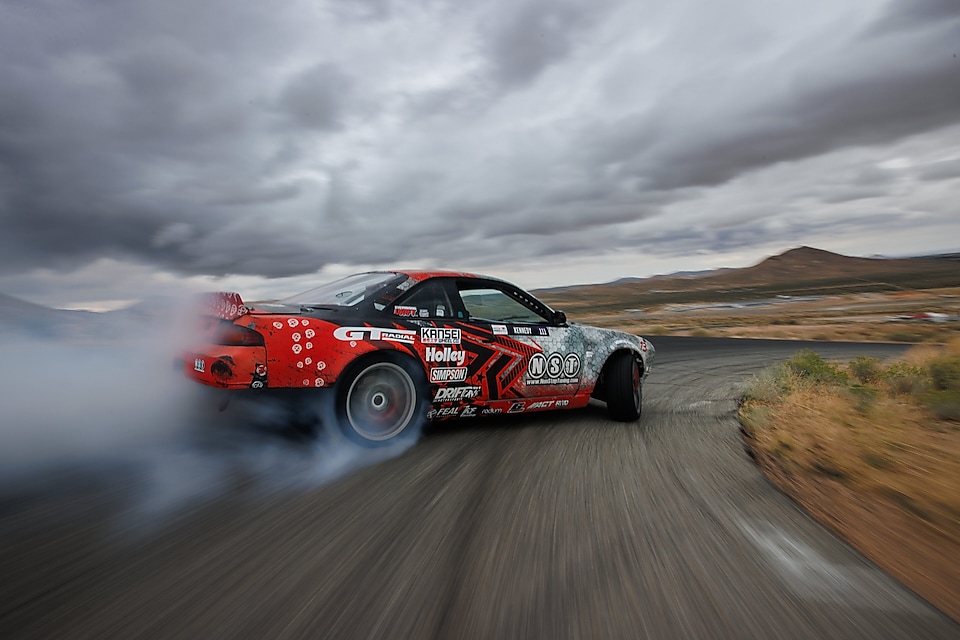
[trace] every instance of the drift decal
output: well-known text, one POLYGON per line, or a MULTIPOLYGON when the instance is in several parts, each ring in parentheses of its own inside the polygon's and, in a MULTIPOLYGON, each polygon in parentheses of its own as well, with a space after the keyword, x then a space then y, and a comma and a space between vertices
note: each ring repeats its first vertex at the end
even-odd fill
POLYGON ((463 387, 449 387, 439 389, 433 399, 433 402, 457 401, 465 399, 474 399, 480 395, 481 389, 479 386, 465 386, 463 387))
POLYGON ((373 327, 338 327, 333 334, 336 339, 342 341, 358 341, 363 340, 378 341, 378 340, 395 342, 413 344, 417 335, 416 331, 400 329, 389 329, 373 327))
POLYGON ((467 377, 467 367, 452 368, 438 367, 430 370, 430 382, 434 383, 461 382, 465 381, 467 377))
POLYGON ((528 385, 541 385, 570 384, 579 382, 578 375, 581 369, 581 358, 575 353, 566 354, 552 353, 547 356, 539 352, 531 357, 528 364, 526 381, 528 385))
POLYGON ((458 328, 424 327, 420 329, 420 339, 423 344, 454 345, 460 345, 462 340, 462 331, 458 328))

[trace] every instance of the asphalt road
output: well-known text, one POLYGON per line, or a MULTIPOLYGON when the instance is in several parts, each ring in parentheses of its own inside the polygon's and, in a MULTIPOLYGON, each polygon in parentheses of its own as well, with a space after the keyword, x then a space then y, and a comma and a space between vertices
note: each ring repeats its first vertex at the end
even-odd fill
MULTIPOLYGON (((795 342, 660 338, 656 340, 658 361, 645 389, 645 409, 639 424, 610 423, 600 405, 573 412, 466 421, 431 431, 412 450, 328 484, 299 490, 264 491, 248 478, 238 477, 220 494, 169 514, 162 526, 134 534, 111 525, 122 504, 124 472, 87 479, 75 472, 28 495, 20 494, 0 499, 0 638, 870 638, 959 638, 960 628, 814 523, 764 479, 743 452, 735 403, 746 376, 803 346, 795 342)), ((897 346, 816 344, 823 355, 892 354, 897 346)))

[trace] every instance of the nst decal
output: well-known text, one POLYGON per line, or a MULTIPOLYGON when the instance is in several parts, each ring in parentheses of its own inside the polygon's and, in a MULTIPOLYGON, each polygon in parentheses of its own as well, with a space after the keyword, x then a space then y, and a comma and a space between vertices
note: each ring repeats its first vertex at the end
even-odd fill
POLYGON ((526 384, 531 385, 545 385, 579 383, 578 375, 581 369, 581 358, 575 353, 566 354, 552 353, 546 356, 542 353, 537 353, 530 357, 527 369, 526 384))
POLYGON ((420 329, 420 339, 422 344, 457 345, 461 344, 462 335, 461 329, 457 328, 425 327, 420 329))
POLYGON ((378 328, 376 327, 338 327, 333 334, 335 338, 341 341, 356 341, 367 340, 376 341, 380 340, 413 344, 418 332, 411 330, 378 328))

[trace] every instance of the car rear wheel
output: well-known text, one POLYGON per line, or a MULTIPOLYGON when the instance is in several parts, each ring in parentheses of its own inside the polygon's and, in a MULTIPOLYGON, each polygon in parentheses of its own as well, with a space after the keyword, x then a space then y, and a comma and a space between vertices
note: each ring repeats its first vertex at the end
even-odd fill
POLYGON ((608 412, 613 420, 628 422, 637 420, 641 416, 642 403, 641 366, 631 352, 621 351, 613 355, 607 364, 605 374, 607 387, 606 391, 608 412))
POLYGON ((385 354, 377 359, 361 362, 340 380, 338 392, 338 415, 341 428, 347 437, 356 442, 370 446, 374 446, 393 441, 402 435, 413 434, 419 430, 425 419, 427 404, 426 381, 422 370, 407 358, 392 354, 385 354))

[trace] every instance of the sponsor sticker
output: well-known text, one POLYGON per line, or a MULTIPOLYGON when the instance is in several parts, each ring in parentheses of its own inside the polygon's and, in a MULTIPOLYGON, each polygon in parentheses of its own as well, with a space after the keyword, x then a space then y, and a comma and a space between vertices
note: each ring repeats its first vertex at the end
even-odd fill
POLYGON ((460 415, 461 418, 476 417, 477 408, 472 405, 466 405, 463 409, 460 415))
POLYGON ((482 389, 478 386, 465 386, 463 387, 449 387, 439 389, 433 399, 434 403, 438 402, 453 401, 476 398, 480 393, 482 389))
POLYGON ((494 415, 503 413, 501 408, 485 408, 481 410, 481 415, 494 415))
POLYGON ((467 367, 438 367, 430 369, 430 382, 434 383, 461 382, 465 381, 467 376, 467 367))
POLYGON ((401 317, 414 317, 417 315, 418 311, 417 307, 409 306, 404 306, 398 305, 394 307, 394 315, 401 317))
POLYGON ((200 358, 196 358, 194 365, 194 370, 198 372, 205 372, 205 363, 204 359, 200 358))
POLYGON ((491 326, 494 335, 508 335, 508 329, 506 325, 495 324, 491 326))
POLYGON ((423 344, 456 345, 461 344, 462 334, 461 329, 457 328, 427 327, 420 328, 420 339, 423 344))
POLYGON ((336 339, 342 341, 353 341, 365 340, 378 341, 378 340, 413 344, 417 336, 417 332, 413 330, 379 328, 377 327, 338 327, 333 334, 336 339))
POLYGON ((525 403, 517 401, 512 404, 508 410, 508 413, 519 413, 525 411, 525 403))
POLYGON ((427 346, 425 351, 424 358, 427 362, 434 363, 455 363, 460 366, 464 364, 467 352, 461 349, 456 349, 448 345, 441 347, 427 346))
POLYGON ((531 385, 548 385, 577 383, 582 364, 579 354, 573 353, 568 354, 552 353, 546 356, 542 353, 535 353, 528 362, 526 384, 531 385))
POLYGON ((553 399, 548 401, 538 401, 533 403, 529 405, 528 410, 540 409, 546 409, 551 408, 554 404, 553 399))

